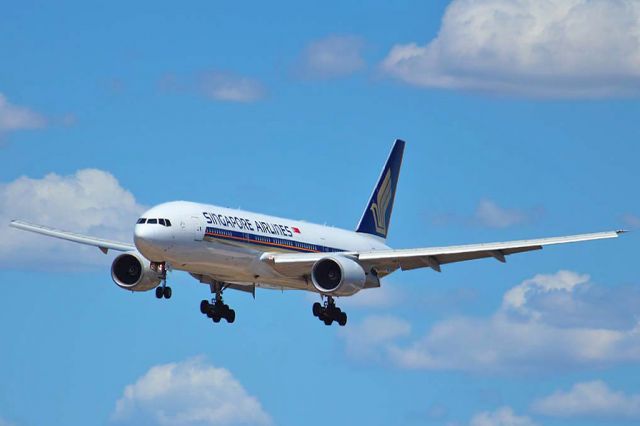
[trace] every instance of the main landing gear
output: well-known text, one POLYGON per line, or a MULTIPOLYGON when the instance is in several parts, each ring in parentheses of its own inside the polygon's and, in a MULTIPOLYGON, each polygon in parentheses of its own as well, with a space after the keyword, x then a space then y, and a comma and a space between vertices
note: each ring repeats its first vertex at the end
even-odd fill
POLYGON ((221 283, 215 282, 217 283, 211 284, 212 293, 215 293, 215 297, 212 299, 211 303, 206 300, 202 300, 200 304, 200 309, 201 313, 212 319, 213 323, 218 323, 224 318, 229 323, 233 323, 235 320, 235 311, 223 302, 222 293, 224 289, 221 283))
POLYGON ((167 271, 165 262, 157 263, 159 262, 151 262, 150 268, 158 273, 162 281, 162 285, 155 288, 155 294, 156 298, 160 299, 164 297, 166 299, 170 299, 172 295, 172 288, 166 285, 167 271))
POLYGON ((341 326, 345 326, 347 322, 347 313, 342 312, 340 308, 336 307, 333 297, 328 296, 326 302, 325 300, 324 305, 318 302, 314 303, 312 309, 313 315, 321 320, 325 325, 329 326, 335 321, 341 326))
POLYGON ((160 299, 163 298, 170 299, 172 295, 172 291, 171 287, 167 286, 166 287, 166 282, 163 282, 163 285, 156 287, 155 292, 156 298, 160 299))

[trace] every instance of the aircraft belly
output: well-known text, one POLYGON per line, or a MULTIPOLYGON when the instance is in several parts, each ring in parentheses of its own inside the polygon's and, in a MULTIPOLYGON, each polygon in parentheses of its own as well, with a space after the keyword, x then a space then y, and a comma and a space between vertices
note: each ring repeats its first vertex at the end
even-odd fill
POLYGON ((253 285, 257 287, 275 289, 314 289, 303 277, 285 277, 260 260, 263 250, 259 250, 260 246, 245 243, 221 241, 213 239, 189 242, 189 244, 174 248, 172 255, 169 261, 174 269, 182 270, 196 274, 209 276, 217 280, 241 284, 253 285))

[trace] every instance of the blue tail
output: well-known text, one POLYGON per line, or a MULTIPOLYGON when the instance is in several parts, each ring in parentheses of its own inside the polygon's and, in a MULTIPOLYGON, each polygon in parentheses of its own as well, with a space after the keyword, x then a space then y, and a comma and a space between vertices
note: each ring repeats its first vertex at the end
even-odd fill
POLYGON ((386 239, 392 213, 397 183, 401 166, 405 143, 404 141, 397 139, 394 144, 380 177, 356 230, 356 232, 371 234, 386 239))

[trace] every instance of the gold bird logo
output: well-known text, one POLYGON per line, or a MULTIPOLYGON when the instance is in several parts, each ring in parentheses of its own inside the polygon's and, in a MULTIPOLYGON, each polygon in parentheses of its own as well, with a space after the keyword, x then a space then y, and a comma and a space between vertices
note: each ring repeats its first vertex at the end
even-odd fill
POLYGON ((380 187, 377 194, 376 201, 372 203, 370 209, 373 215, 376 231, 381 234, 386 235, 387 230, 386 215, 392 197, 391 180, 391 170, 389 169, 386 174, 380 187))

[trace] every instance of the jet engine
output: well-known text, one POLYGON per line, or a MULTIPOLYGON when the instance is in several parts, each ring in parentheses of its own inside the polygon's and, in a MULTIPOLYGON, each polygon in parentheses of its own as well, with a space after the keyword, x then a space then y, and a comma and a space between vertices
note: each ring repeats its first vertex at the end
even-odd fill
POLYGON ((151 269, 150 262, 140 255, 138 252, 132 251, 120 255, 113 261, 111 269, 111 275, 113 280, 120 288, 132 291, 148 291, 158 286, 161 281, 161 275, 157 272, 151 269))
POLYGON ((313 265, 311 275, 312 282, 315 288, 323 294, 334 296, 349 296, 354 294, 364 288, 366 279, 366 274, 362 267, 355 261, 344 256, 331 256, 319 260, 313 265))

